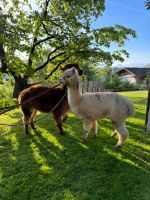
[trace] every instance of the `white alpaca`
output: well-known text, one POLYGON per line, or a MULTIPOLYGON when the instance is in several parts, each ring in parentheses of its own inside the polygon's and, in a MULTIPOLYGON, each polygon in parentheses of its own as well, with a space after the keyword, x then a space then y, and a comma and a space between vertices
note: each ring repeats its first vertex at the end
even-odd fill
POLYGON ((83 140, 86 141, 89 132, 92 127, 95 137, 97 134, 97 120, 105 118, 109 116, 111 120, 115 127, 115 131, 112 136, 116 135, 117 134, 119 135, 119 139, 116 146, 117 147, 121 146, 127 137, 128 135, 128 131, 126 127, 125 126, 125 120, 129 117, 133 116, 134 112, 134 107, 131 101, 130 100, 115 93, 109 92, 86 93, 82 94, 80 88, 80 78, 75 68, 72 68, 67 70, 62 74, 62 76, 59 82, 63 83, 68 86, 68 101, 71 111, 81 119, 83 120, 83 140))

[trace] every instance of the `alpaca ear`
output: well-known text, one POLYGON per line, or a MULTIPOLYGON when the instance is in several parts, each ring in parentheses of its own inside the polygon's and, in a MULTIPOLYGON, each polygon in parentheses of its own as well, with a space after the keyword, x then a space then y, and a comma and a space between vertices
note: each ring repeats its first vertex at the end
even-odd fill
POLYGON ((76 70, 74 66, 72 70, 73 72, 74 75, 76 70))

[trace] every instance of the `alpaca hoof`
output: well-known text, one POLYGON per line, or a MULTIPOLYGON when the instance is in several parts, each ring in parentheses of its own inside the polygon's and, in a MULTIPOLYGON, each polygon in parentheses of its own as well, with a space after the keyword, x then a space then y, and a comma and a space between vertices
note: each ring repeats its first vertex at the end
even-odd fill
POLYGON ((119 149, 123 146, 119 145, 115 145, 114 147, 115 149, 119 149))
POLYGON ((110 138, 112 138, 116 136, 116 133, 113 132, 110 136, 110 138))
POLYGON ((61 136, 65 136, 67 134, 63 132, 60 133, 61 136))
POLYGON ((115 136, 112 134, 111 133, 110 138, 113 138, 115 136))
POLYGON ((84 138, 82 138, 82 143, 86 143, 88 141, 84 138))
POLYGON ((37 128, 36 127, 32 127, 33 130, 37 130, 37 128))

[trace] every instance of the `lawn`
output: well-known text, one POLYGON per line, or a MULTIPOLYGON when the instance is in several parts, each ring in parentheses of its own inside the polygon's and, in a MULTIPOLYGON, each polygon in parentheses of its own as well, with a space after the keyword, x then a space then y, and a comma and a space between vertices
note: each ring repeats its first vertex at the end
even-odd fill
MULTIPOLYGON (((82 127, 82 122, 71 114, 63 126, 67 136, 60 136, 54 123, 53 117, 48 117, 36 123, 37 131, 31 131, 30 135, 26 136, 22 127, 0 127, 0 199, 5 200, 13 199, 16 200, 28 199, 47 200, 47 199, 54 200, 117 200, 150 200, 150 194, 150 133, 147 133, 144 128, 144 123, 147 91, 140 91, 136 92, 123 92, 119 94, 127 96, 134 101, 136 109, 136 116, 127 120, 127 128, 129 129, 130 135, 123 148, 115 150, 114 146, 117 142, 117 138, 109 138, 110 135, 113 130, 113 126, 109 120, 102 120, 99 124, 98 137, 94 138, 90 133, 86 144, 81 143, 82 127)), ((0 123, 16 123, 21 122, 22 115, 19 109, 14 110, 0 117, 0 123)))

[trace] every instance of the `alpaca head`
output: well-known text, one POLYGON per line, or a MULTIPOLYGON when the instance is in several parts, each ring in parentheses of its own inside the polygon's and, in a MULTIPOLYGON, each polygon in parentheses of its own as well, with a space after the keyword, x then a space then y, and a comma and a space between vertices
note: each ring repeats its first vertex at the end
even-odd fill
POLYGON ((60 69, 62 72, 63 74, 64 71, 69 69, 75 67, 78 72, 79 75, 81 76, 83 74, 83 70, 79 67, 78 63, 70 63, 65 65, 61 68, 60 69))
POLYGON ((78 72, 75 67, 72 68, 65 71, 64 72, 62 75, 62 77, 60 79, 60 83, 61 83, 68 86, 77 87, 79 83, 79 76, 78 72))

